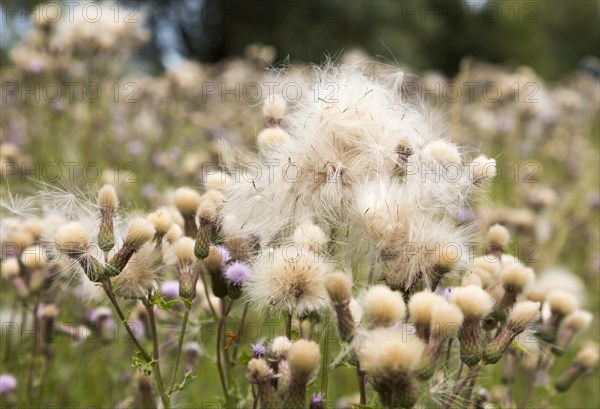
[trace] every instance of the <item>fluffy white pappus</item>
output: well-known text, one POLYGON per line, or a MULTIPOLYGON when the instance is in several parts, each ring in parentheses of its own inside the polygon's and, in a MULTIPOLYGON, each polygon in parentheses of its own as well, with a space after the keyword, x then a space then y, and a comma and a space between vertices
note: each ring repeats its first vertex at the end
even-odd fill
POLYGON ((293 237, 293 242, 301 247, 301 248, 310 250, 317 253, 321 253, 325 252, 327 243, 329 239, 322 228, 310 222, 306 222, 299 225, 294 232, 293 237))
POLYGON ((433 308, 438 304, 445 305, 446 301, 442 296, 429 291, 422 291, 412 295, 409 301, 408 306, 411 318, 414 322, 419 323, 429 324, 431 320, 433 308))
POLYGON ((257 308, 263 310, 269 308, 288 313, 302 314, 319 310, 327 306, 328 298, 324 283, 325 276, 333 270, 333 264, 327 262, 318 254, 308 251, 297 252, 284 247, 270 248, 263 252, 252 268, 254 272, 246 286, 246 296, 257 308))
POLYGON ((451 295, 451 302, 459 307, 467 319, 482 319, 492 312, 494 305, 494 300, 487 292, 480 287, 475 285, 470 285, 465 287, 455 288, 451 295))
POLYGON ((461 310, 458 306, 445 302, 443 303, 439 303, 434 306, 432 310, 430 328, 431 333, 439 338, 444 338, 453 337, 457 335, 464 321, 464 316, 461 310))
POLYGON ((468 243, 473 231, 469 226, 456 226, 448 219, 437 220, 423 215, 413 214, 403 235, 396 238, 394 247, 380 250, 382 267, 384 278, 387 284, 394 289, 405 289, 416 283, 421 283, 429 287, 436 281, 441 266, 447 272, 462 268, 469 253, 468 243))
POLYGON ((207 191, 214 190, 221 192, 225 191, 230 185, 234 182, 231 176, 224 172, 217 171, 213 173, 207 173, 204 177, 204 186, 207 191))
POLYGON ((443 140, 435 140, 430 142, 424 147, 426 154, 431 160, 439 163, 443 165, 457 164, 461 164, 461 155, 456 145, 450 142, 443 140))
POLYGON ((514 305, 509 313, 508 319, 508 323, 516 328, 521 331, 527 327, 531 325, 540 319, 540 302, 524 301, 520 301, 514 305))
POLYGON ((119 275, 111 279, 115 294, 121 297, 129 299, 140 299, 145 297, 152 291, 158 288, 159 282, 162 277, 158 256, 152 244, 146 243, 133 255, 119 275))
POLYGON ((284 146, 290 139, 289 134, 284 130, 280 128, 266 128, 260 132, 257 136, 256 143, 261 152, 267 156, 273 151, 279 149, 284 146))
POLYGON ((361 333, 357 350, 362 369, 366 371, 369 375, 377 379, 392 379, 400 374, 410 373, 415 368, 419 361, 425 345, 415 336, 404 333, 401 329, 381 328, 361 333))
POLYGON ((264 101, 263 106, 263 116, 268 119, 272 119, 278 122, 284 117, 287 107, 287 102, 282 96, 278 95, 274 96, 272 94, 269 98, 264 101))
POLYGON ((488 158, 484 155, 480 155, 474 158, 470 164, 471 176, 473 183, 477 184, 483 182, 491 182, 496 178, 497 174, 497 169, 496 160, 488 158))
POLYGON ((406 307, 402 296, 399 292, 393 291, 388 287, 384 285, 376 285, 370 287, 365 293, 362 298, 362 304, 370 319, 372 327, 389 327, 405 319, 406 315, 406 307))
POLYGON ((174 203, 180 213, 184 216, 190 216, 195 215, 196 212, 201 200, 201 196, 198 191, 190 187, 180 187, 175 191, 174 196, 174 203))
POLYGON ((591 324, 593 320, 593 315, 591 312, 582 310, 576 310, 571 313, 564 318, 564 325, 574 329, 578 331, 587 329, 591 324))
MULTIPOLYGON (((271 239, 282 226, 272 220, 288 223, 298 220, 303 216, 317 214, 335 225, 341 225, 345 220, 350 206, 354 201, 354 186, 368 178, 375 178, 379 175, 390 175, 398 165, 397 145, 407 139, 416 142, 411 144, 417 146, 427 132, 423 128, 427 126, 420 113, 403 103, 397 89, 378 82, 355 67, 337 67, 329 66, 323 69, 315 69, 313 75, 300 84, 302 99, 296 103, 294 112, 286 116, 284 127, 290 136, 290 140, 269 156, 270 162, 278 165, 271 177, 262 177, 252 183, 239 182, 233 192, 226 194, 224 214, 236 214, 235 220, 248 231, 241 232, 271 239), (314 98, 315 94, 331 95, 331 87, 336 88, 335 98, 314 98), (309 88, 317 84, 317 89, 309 88), (266 213, 272 217, 265 218, 266 213)), ((226 167, 239 168, 246 165, 237 163, 226 163, 226 167)))
POLYGON ((557 289, 550 292, 547 296, 546 301, 548 304, 552 313, 560 316, 564 316, 570 314, 578 308, 578 302, 574 295, 566 291, 557 289))
POLYGON ((319 345, 313 341, 301 339, 292 344, 288 354, 288 361, 293 377, 298 376, 304 378, 309 378, 318 370, 321 358, 319 347, 319 345))

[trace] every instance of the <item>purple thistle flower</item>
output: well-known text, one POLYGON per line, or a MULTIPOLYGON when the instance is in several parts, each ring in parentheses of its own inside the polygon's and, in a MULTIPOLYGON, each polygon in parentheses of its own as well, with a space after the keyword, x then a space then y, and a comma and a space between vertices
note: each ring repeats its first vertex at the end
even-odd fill
POLYGON ((267 349, 265 344, 264 343, 264 338, 261 338, 259 341, 251 345, 250 347, 252 351, 253 358, 261 358, 265 356, 266 352, 267 349))
POLYGON ((231 283, 235 285, 240 286, 247 281, 251 274, 250 268, 246 265, 239 262, 235 262, 228 266, 224 274, 226 279, 231 283))
POLYGON ((161 294, 168 300, 178 299, 179 295, 179 282, 176 280, 170 280, 162 283, 160 289, 161 294))
POLYGON ((320 393, 313 394, 310 401, 310 409, 321 409, 325 408, 325 402, 324 395, 322 392, 318 392, 320 393))
POLYGON ((0 374, 0 394, 3 394, 11 392, 16 386, 17 382, 16 378, 12 375, 8 374, 0 374))

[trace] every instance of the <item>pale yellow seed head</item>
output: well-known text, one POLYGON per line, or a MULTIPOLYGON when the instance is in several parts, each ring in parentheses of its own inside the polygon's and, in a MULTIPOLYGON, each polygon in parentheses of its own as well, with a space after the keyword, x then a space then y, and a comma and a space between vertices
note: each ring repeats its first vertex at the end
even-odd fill
POLYGON ((221 191, 213 189, 211 189, 204 193, 201 197, 201 203, 205 201, 209 201, 213 203, 217 211, 221 210, 224 204, 224 195, 221 191))
POLYGON ((378 327, 388 327, 396 323, 405 319, 406 315, 406 307, 401 294, 392 290, 388 287, 384 285, 376 285, 370 287, 364 295, 362 302, 366 312, 369 316, 372 325, 378 327))
POLYGON ((288 356, 288 360, 292 376, 310 377, 318 370, 321 358, 321 356, 318 344, 312 341, 302 339, 295 342, 290 349, 288 356))
POLYGON ((194 252, 195 240, 189 237, 182 237, 173 244, 174 253, 179 263, 184 264, 189 264, 194 262, 196 258, 194 252))
POLYGON ((493 278, 499 274, 501 270, 502 266, 500 262, 497 258, 488 255, 484 256, 476 257, 473 261, 471 268, 479 268, 484 270, 488 272, 491 276, 493 278))
POLYGON ((57 307, 53 304, 51 304, 44 306, 41 310, 41 316, 48 319, 53 319, 57 317, 59 312, 57 307))
POLYGON ((508 243, 510 238, 510 235, 507 229, 503 226, 499 224, 495 224, 489 228, 487 234, 487 238, 488 242, 499 247, 504 249, 508 243))
POLYGON ((464 316, 461 310, 458 306, 445 302, 443 303, 439 303, 434 306, 432 312, 432 317, 430 327, 432 334, 436 334, 440 337, 444 338, 456 336, 462 325, 464 320, 464 316))
POLYGON ((28 233, 33 236, 35 240, 39 239, 43 234, 46 226, 45 221, 37 218, 29 219, 24 221, 22 226, 24 231, 28 233))
POLYGON ((98 193, 98 204, 100 209, 104 209, 111 212, 115 212, 118 207, 118 198, 115 190, 113 185, 107 184, 100 189, 98 193))
POLYGON ((431 316, 433 308, 436 304, 445 302, 445 299, 441 296, 429 291, 422 291, 414 294, 411 298, 408 304, 411 318, 415 323, 428 324, 431 322, 431 316))
POLYGON ((494 284, 494 281, 489 271, 482 268, 476 267, 475 267, 470 270, 471 274, 475 275, 480 279, 481 285, 484 288, 488 288, 494 284))
POLYGON ((595 367, 597 365, 599 358, 598 345, 594 343, 589 343, 584 345, 577 355, 575 359, 576 363, 583 367, 583 368, 588 369, 595 367))
POLYGON ((593 315, 591 312, 582 310, 575 310, 564 318, 564 323, 565 325, 578 331, 588 329, 591 324, 593 320, 593 315))
POLYGON ((578 308, 578 302, 575 296, 567 291, 561 290, 552 290, 548 295, 546 300, 553 314, 557 314, 563 316, 570 314, 578 308))
POLYGON ((546 292, 536 287, 531 287, 526 290, 524 294, 525 296, 528 300, 542 303, 545 301, 546 297, 546 292))
POLYGON ((168 243, 173 244, 178 240, 184 236, 183 230, 182 229, 179 225, 175 224, 173 224, 168 230, 165 236, 165 240, 166 239, 168 243))
MULTIPOLYGON (((461 285, 462 287, 466 287, 472 285, 473 285, 477 286, 481 288, 483 287, 483 283, 479 275, 476 274, 472 272, 469 272, 464 275, 463 276, 461 280, 461 285)), ((484 271, 486 274, 488 273, 484 271)))
POLYGON ((519 329, 523 329, 531 325, 540 318, 540 302, 522 301, 515 304, 509 313, 508 322, 519 329))
POLYGON ((125 240, 126 245, 132 245, 138 247, 142 245, 153 237, 155 233, 155 229, 153 224, 145 218, 141 217, 136 217, 130 221, 126 235, 125 240))
POLYGON ((275 359, 286 359, 291 348, 292 344, 288 338, 284 336, 277 336, 272 342, 269 348, 269 352, 271 356, 275 359))
POLYGON ((42 247, 38 245, 34 245, 23 250, 21 257, 21 261, 25 267, 30 268, 36 268, 41 267, 47 263, 47 256, 42 247))
POLYGON ((346 274, 342 272, 335 272, 330 274, 325 277, 325 287, 332 301, 339 304, 349 301, 352 294, 352 281, 350 277, 346 274))
POLYGON ((157 234, 163 235, 167 233, 169 229, 173 226, 173 218, 170 211, 166 207, 161 207, 147 216, 147 218, 153 225, 157 234))
POLYGON ((263 382, 272 378, 273 374, 266 361, 262 359, 253 358, 249 361, 248 366, 248 371, 251 382, 263 382))
POLYGON ((459 307, 466 319, 482 319, 492 312, 494 305, 494 301, 491 295, 480 287, 475 285, 470 285, 465 287, 457 288, 452 292, 451 298, 451 302, 459 307))
POLYGON ((199 205, 201 201, 201 196, 199 192, 192 188, 188 187, 180 187, 175 191, 174 196, 174 201, 175 205, 179 211, 182 215, 187 217, 195 215, 199 205))
POLYGON ((521 291, 528 286, 532 284, 535 278, 535 275, 532 269, 519 264, 511 264, 502 270, 501 277, 503 284, 505 288, 509 288, 513 291, 521 291))
POLYGON ((415 336, 403 333, 400 329, 384 328, 379 328, 362 334, 357 350, 362 369, 369 375, 375 378, 392 380, 401 374, 405 374, 410 372, 415 368, 419 361, 425 345, 415 336))
POLYGON ((280 128, 266 128, 260 132, 257 136, 256 142, 260 150, 264 151, 267 150, 275 150, 283 146, 290 140, 290 136, 287 132, 280 128))
POLYGON ((54 236, 54 240, 59 250, 64 251, 82 251, 88 246, 88 242, 83 225, 78 222, 70 222, 58 228, 54 236))
POLYGON ((18 260, 14 256, 6 259, 2 260, 1 265, 2 277, 7 279, 11 279, 19 274, 20 268, 18 260))
POLYGON ((443 165, 456 164, 461 164, 461 156, 457 146, 449 142, 441 140, 437 140, 427 144, 425 148, 433 160, 443 165))
POLYGON ((212 219, 216 216, 217 212, 217 209, 213 201, 207 200, 203 200, 200 204, 198 208, 197 215, 199 218, 206 219, 212 219))

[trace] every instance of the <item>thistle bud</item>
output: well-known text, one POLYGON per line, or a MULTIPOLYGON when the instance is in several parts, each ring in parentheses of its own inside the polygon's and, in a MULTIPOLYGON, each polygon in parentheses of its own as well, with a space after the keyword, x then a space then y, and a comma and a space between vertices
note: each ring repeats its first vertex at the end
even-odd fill
POLYGON ((406 315, 406 307, 402 295, 398 292, 393 291, 385 285, 377 285, 369 288, 363 298, 363 305, 370 319, 370 328, 389 327, 405 319, 406 315))
POLYGON ((487 233, 488 245, 488 252, 493 255, 500 259, 504 250, 509 242, 510 236, 508 230, 503 226, 499 224, 495 224, 489 228, 487 233))
POLYGON ((197 228, 195 218, 197 211, 201 201, 201 196, 197 191, 189 187, 182 187, 175 190, 174 199, 175 205, 181 214, 184 220, 184 231, 186 236, 191 237, 196 237, 197 233, 197 228))
POLYGON ((208 256, 204 260, 204 268, 211 278, 211 288, 214 295, 219 298, 223 298, 227 296, 228 290, 228 284, 225 278, 224 273, 226 266, 230 260, 230 256, 228 250, 220 246, 210 247, 208 256))
POLYGON ((286 408, 295 409, 304 409, 306 398, 306 386, 312 377, 318 369, 321 357, 318 344, 312 341, 300 340, 292 345, 288 355, 288 359, 291 375, 291 379, 286 396, 284 404, 286 408))
POLYGON ((515 337, 540 318, 540 306, 539 302, 523 301, 514 305, 509 314, 507 323, 499 330, 496 336, 485 348, 483 354, 483 358, 486 363, 491 364, 498 362, 508 347, 515 337))
POLYGON ((98 242, 100 249, 106 253, 110 251, 115 246, 114 223, 114 218, 116 214, 118 206, 118 199, 114 187, 111 185, 104 185, 98 193, 98 203, 100 211, 101 221, 98 236, 98 242))
POLYGON ((282 405, 272 385, 272 381, 274 377, 274 374, 267 364, 263 359, 258 359, 254 358, 249 361, 248 366, 248 374, 249 382, 257 386, 257 398, 260 403, 260 407, 263 409, 277 409, 282 405))
POLYGON ((409 301, 408 306, 411 318, 413 320, 417 336, 426 343, 429 339, 430 331, 431 316, 433 308, 436 304, 445 302, 445 299, 441 296, 429 291, 423 291, 414 294, 409 301))
POLYGON ((490 314, 493 308, 494 302, 492 298, 487 292, 475 285, 465 287, 456 289, 451 296, 451 302, 458 306, 461 310, 465 318, 459 337, 460 343, 460 355, 462 362, 471 367, 475 366, 481 359, 483 349, 482 346, 481 320, 490 314))
POLYGON ((463 324, 464 317, 461 311, 457 306, 445 302, 436 304, 433 308, 430 331, 431 335, 421 357, 417 370, 417 374, 420 379, 428 379, 432 377, 443 345, 447 339, 456 335, 463 324))
POLYGON ((173 218, 171 214, 167 208, 162 207, 148 215, 147 218, 154 226, 155 230, 154 240, 156 248, 159 249, 162 247, 162 240, 171 228, 173 225, 173 218))
POLYGON ((352 281, 343 272, 336 272, 326 276, 325 281, 325 287, 336 311, 339 337, 344 341, 349 342, 353 339, 355 331, 355 323, 349 306, 351 298, 352 281))
POLYGON ((422 342, 416 337, 404 334, 398 329, 380 328, 375 330, 367 332, 359 345, 358 354, 362 368, 370 378, 382 404, 386 407, 393 408, 412 408, 418 400, 418 387, 415 381, 413 372, 421 357, 423 346, 422 342))
POLYGON ((204 200, 198 208, 197 219, 198 221, 197 226, 198 226, 194 251, 197 258, 201 260, 205 259, 209 254, 211 235, 213 225, 216 214, 216 208, 213 202, 206 200, 204 200))
POLYGON ((554 343, 555 342, 558 329, 564 318, 569 314, 576 310, 578 303, 576 298, 571 293, 561 290, 554 290, 547 295, 547 302, 550 308, 551 314, 550 320, 544 325, 538 336, 542 339, 550 343, 554 343))
POLYGON ((556 340, 556 344, 553 348, 553 352, 557 355, 562 355, 571 342, 573 338, 577 333, 587 329, 590 325, 593 319, 593 316, 590 312, 581 310, 576 310, 564 318, 563 325, 556 340))
POLYGON ((194 273, 195 256, 194 255, 194 241, 189 237, 181 237, 174 245, 175 254, 177 258, 177 266, 179 277, 179 295, 187 300, 191 301, 195 298, 196 292, 195 290, 197 277, 194 273))
POLYGON ((555 384, 555 387, 558 392, 566 392, 578 378, 585 373, 593 369, 597 364, 599 359, 598 348, 597 344, 588 344, 581 349, 572 365, 558 379, 555 384))
POLYGON ((16 257, 11 257, 3 260, 2 259, 1 268, 2 277, 11 282, 14 287, 17 294, 20 298, 25 298, 29 295, 29 291, 25 282, 20 274, 20 270, 21 268, 19 262, 16 257))

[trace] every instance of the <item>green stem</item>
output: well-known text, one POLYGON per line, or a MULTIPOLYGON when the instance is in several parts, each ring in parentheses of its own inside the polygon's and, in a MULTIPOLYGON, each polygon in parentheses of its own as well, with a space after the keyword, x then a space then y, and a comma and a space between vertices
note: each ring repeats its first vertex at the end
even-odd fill
POLYGON ((41 293, 38 293, 34 304, 33 313, 34 339, 32 345, 32 359, 29 371, 27 390, 28 401, 30 405, 33 405, 33 384, 34 376, 36 365, 36 361, 38 353, 38 337, 40 336, 38 314, 37 314, 41 299, 41 293))
MULTIPOLYGON (((239 335, 244 334, 244 326, 248 310, 248 303, 246 303, 243 310, 242 317, 240 323, 240 328, 239 335)), ((235 344, 232 358, 232 360, 235 364, 237 356, 239 347, 241 340, 240 340, 235 344)))
POLYGON ((180 361, 185 332, 189 316, 190 310, 186 305, 186 309, 184 313, 182 325, 180 333, 176 358, 173 371, 170 389, 170 393, 172 393, 174 388, 178 369, 180 361))
POLYGON ((159 347, 156 322, 153 307, 146 299, 142 299, 142 301, 147 310, 151 326, 151 330, 153 346, 153 358, 152 360, 153 374, 159 395, 163 404, 164 409, 170 409, 170 399, 167 393, 163 382, 159 364, 159 347))
POLYGON ((222 345, 224 325, 225 325, 227 314, 230 312, 232 303, 231 302, 228 308, 226 305, 226 300, 222 298, 222 313, 219 318, 217 332, 216 355, 217 353, 217 366, 220 380, 223 391, 227 409, 233 408, 230 401, 229 391, 228 384, 228 379, 223 368, 223 361, 222 357, 221 348, 225 348, 222 345))

